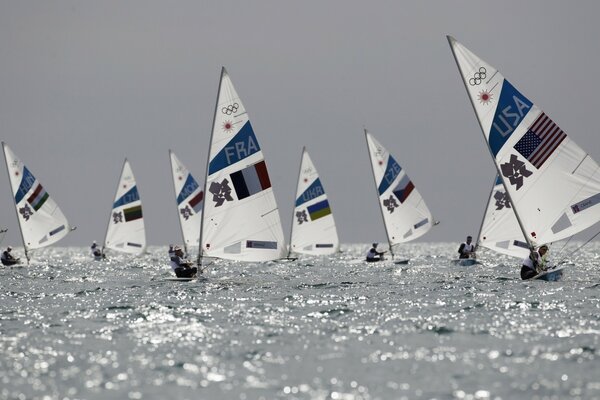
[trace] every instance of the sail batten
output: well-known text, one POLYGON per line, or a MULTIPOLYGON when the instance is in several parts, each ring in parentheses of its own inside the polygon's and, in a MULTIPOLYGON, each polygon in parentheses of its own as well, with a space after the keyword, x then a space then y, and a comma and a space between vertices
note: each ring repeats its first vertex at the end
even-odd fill
POLYGON ((466 89, 498 172, 510 200, 514 207, 514 213, 526 242, 531 246, 552 242, 570 237, 600 221, 600 171, 596 162, 590 157, 545 113, 514 86, 496 69, 481 59, 453 38, 448 39, 466 89))
POLYGON ((131 254, 140 254, 144 252, 146 248, 146 243, 145 228, 142 209, 142 204, 134 175, 127 158, 124 162, 108 222, 107 230, 104 242, 104 247, 114 250, 131 254))
POLYGON ((13 198, 22 239, 26 255, 28 250, 45 247, 57 242, 66 236, 71 230, 69 223, 59 207, 41 183, 7 145, 2 142, 6 165, 13 194, 13 198))
POLYGON ((323 255, 336 253, 339 249, 339 240, 331 207, 317 170, 307 151, 303 149, 298 178, 295 203, 292 219, 291 245, 290 252, 315 255, 323 255))
POLYGON ((286 247, 278 209, 263 152, 243 104, 235 89, 227 72, 223 67, 221 75, 209 148, 205 186, 206 197, 203 206, 200 238, 202 255, 244 261, 266 261, 285 257, 286 247))

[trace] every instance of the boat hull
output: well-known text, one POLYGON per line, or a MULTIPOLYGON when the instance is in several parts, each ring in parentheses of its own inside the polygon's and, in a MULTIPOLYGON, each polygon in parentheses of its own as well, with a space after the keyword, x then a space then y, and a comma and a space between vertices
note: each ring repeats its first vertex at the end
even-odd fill
POLYGON ((478 261, 475 259, 456 259, 452 260, 452 263, 457 266, 472 266, 478 264, 478 261))
POLYGON ((564 267, 561 267, 546 271, 544 271, 529 279, 530 280, 536 280, 553 281, 557 281, 561 279, 563 275, 563 271, 564 267))
POLYGON ((16 265, 20 263, 20 259, 17 259, 13 260, 1 260, 2 265, 7 266, 11 266, 16 265))

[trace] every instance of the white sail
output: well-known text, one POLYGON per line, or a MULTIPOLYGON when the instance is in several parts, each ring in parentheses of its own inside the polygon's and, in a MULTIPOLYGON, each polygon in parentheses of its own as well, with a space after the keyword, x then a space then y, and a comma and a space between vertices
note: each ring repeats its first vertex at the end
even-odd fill
POLYGON ((212 130, 205 187, 206 198, 203 209, 201 235, 202 255, 236 260, 253 261, 262 261, 278 259, 286 255, 286 247, 280 217, 263 153, 252 127, 247 113, 224 67, 222 71, 212 130))
POLYGON ((9 176, 24 246, 26 252, 31 249, 41 248, 55 243, 67 235, 71 230, 68 221, 58 206, 41 184, 24 164, 3 141, 2 143, 6 162, 7 170, 9 176))
POLYGON ((489 197, 487 207, 483 219, 477 243, 478 246, 482 246, 497 252, 511 256, 522 258, 527 257, 530 251, 528 243, 524 239, 523 234, 520 228, 510 201, 500 178, 496 176, 492 190, 489 197))
POLYGON ((142 206, 136 182, 129 162, 125 160, 111 211, 106 235, 104 243, 104 247, 123 252, 133 254, 138 254, 143 253, 146 247, 146 241, 144 223, 142 211, 142 206))
POLYGON ((471 101, 498 171, 507 190, 526 240, 532 246, 564 239, 600 221, 600 171, 596 162, 572 140, 537 106, 530 101, 503 77, 498 70, 475 55, 461 44, 449 36, 449 42, 471 101))
POLYGON ((365 131, 371 163, 379 200, 379 204, 383 217, 390 246, 414 240, 428 232, 433 225, 433 217, 422 197, 406 173, 387 150, 369 133, 365 131))
POLYGON ((186 251, 189 246, 198 246, 202 211, 203 195, 202 187, 196 181, 189 171, 170 149, 169 151, 175 194, 178 210, 178 214, 186 251))
POLYGON ((292 222, 291 251, 298 253, 317 255, 333 254, 339 250, 339 240, 331 208, 317 171, 306 149, 303 149, 302 157, 297 188, 294 212, 292 222))

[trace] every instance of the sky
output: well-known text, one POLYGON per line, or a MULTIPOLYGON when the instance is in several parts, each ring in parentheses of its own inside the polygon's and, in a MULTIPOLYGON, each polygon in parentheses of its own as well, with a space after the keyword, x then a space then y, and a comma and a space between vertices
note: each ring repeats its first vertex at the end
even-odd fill
MULTIPOLYGON (((440 223, 419 241, 460 241, 478 231, 495 172, 494 167, 446 39, 448 33, 499 70, 528 98, 541 107, 565 132, 594 158, 600 161, 600 139, 594 114, 600 109, 600 24, 596 23, 600 8, 598 1, 360 1, 348 0, 287 2, 271 0, 216 2, 204 1, 0 1, 0 139, 6 142, 42 183, 77 230, 59 242, 64 246, 79 246, 103 240, 123 159, 130 159, 142 200, 148 241, 152 246, 181 241, 167 149, 172 149, 199 182, 203 181, 221 65, 226 67, 245 106, 265 156, 285 231, 289 232, 302 146, 307 147, 329 198, 342 243, 386 242, 363 131, 365 127, 387 148, 411 178, 440 223)), ((0 172, 0 227, 10 228, 4 244, 21 245, 8 176, 0 172)))

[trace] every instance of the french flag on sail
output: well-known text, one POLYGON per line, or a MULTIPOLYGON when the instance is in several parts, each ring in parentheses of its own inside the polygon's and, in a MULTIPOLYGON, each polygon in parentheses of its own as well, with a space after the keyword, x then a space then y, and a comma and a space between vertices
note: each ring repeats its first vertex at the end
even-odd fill
POLYGON ((240 171, 235 172, 230 175, 232 182, 238 198, 240 200, 244 199, 258 193, 271 187, 271 183, 268 174, 264 160, 263 160, 240 171))
POLYGON ((535 168, 539 169, 544 163, 553 153, 567 136, 545 113, 542 113, 530 127, 520 140, 516 144, 514 148, 532 164, 535 168))

